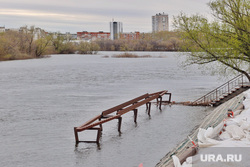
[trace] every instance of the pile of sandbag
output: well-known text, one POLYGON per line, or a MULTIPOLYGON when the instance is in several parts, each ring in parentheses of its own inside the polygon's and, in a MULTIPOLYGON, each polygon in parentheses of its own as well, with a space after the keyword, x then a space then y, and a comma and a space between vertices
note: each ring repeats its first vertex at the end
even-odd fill
POLYGON ((234 146, 231 141, 242 141, 242 147, 249 147, 250 145, 250 94, 250 90, 247 91, 243 93, 245 98, 243 102, 244 108, 243 112, 239 110, 234 112, 234 116, 233 118, 229 117, 222 122, 217 126, 215 128, 209 127, 209 128, 205 130, 200 128, 197 136, 198 138, 198 143, 199 147, 205 147, 219 145, 227 146, 226 142, 227 143, 231 143, 233 145, 228 145, 228 147, 230 147, 234 146))
MULTIPOLYGON (((199 148, 204 149, 208 149, 212 147, 250 147, 250 90, 247 91, 243 93, 245 98, 243 102, 244 108, 244 110, 242 110, 234 111, 233 116, 234 117, 229 117, 223 120, 220 124, 215 127, 210 127, 206 129, 200 128, 197 136, 198 140, 198 144, 199 148)), ((194 157, 188 157, 185 162, 181 165, 177 156, 173 155, 172 158, 174 162, 175 167, 187 167, 191 166, 195 164, 194 159, 194 157)))

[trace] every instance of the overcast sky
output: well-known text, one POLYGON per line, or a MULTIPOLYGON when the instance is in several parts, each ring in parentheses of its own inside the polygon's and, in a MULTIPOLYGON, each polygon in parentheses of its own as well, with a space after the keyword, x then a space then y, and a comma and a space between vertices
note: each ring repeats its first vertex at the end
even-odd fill
POLYGON ((123 28, 124 32, 132 32, 136 31, 145 32, 151 32, 152 28, 151 17, 157 13, 167 13, 169 16, 171 26, 172 17, 177 15, 181 12, 188 14, 194 14, 198 13, 204 15, 209 16, 209 9, 207 4, 210 0, 0 0, 0 26, 4 26, 7 28, 16 28, 27 25, 28 26, 34 25, 50 32, 52 31, 69 32, 74 33, 82 31, 87 31, 91 32, 102 31, 109 32, 109 22, 113 19, 116 21, 123 22, 123 28))

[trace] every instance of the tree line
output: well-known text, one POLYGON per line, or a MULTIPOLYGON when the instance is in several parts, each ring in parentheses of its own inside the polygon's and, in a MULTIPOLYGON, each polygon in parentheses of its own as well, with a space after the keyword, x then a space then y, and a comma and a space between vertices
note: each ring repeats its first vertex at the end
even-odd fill
POLYGON ((72 54, 76 53, 83 54, 92 54, 99 50, 99 46, 95 43, 89 43, 85 42, 75 43, 70 40, 66 40, 66 38, 58 33, 56 34, 49 34, 42 30, 39 34, 35 33, 35 28, 31 27, 30 29, 26 29, 21 31, 11 31, 11 30, 1 33, 0 34, 0 61, 7 60, 26 59, 37 58, 41 58, 53 54, 72 54))
POLYGON ((68 39, 64 36, 57 33, 50 34, 43 31, 37 34, 34 27, 26 28, 26 29, 22 31, 7 31, 0 34, 0 61, 5 60, 25 59, 34 58, 41 58, 53 54, 72 54, 76 53, 81 54, 94 54, 100 51, 179 51, 181 47, 182 42, 177 32, 170 32, 148 33, 142 33, 139 39, 130 40, 126 39, 108 40, 98 40, 90 42, 75 42, 74 40, 68 39))
POLYGON ((96 41, 96 42, 102 51, 180 51, 181 49, 182 40, 180 38, 180 34, 176 32, 172 32, 162 31, 163 32, 153 33, 146 33, 140 34, 140 38, 138 39, 130 40, 126 39, 108 40, 102 40, 96 41))

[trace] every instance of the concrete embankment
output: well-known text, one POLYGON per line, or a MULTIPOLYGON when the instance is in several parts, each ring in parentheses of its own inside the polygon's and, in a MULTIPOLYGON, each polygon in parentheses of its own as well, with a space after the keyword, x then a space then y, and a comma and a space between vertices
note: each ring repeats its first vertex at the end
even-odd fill
MULTIPOLYGON (((241 94, 224 103, 217 107, 206 117, 205 118, 199 126, 189 135, 192 140, 196 143, 198 142, 197 135, 199 131, 200 128, 205 129, 209 127, 215 127, 223 121, 227 116, 228 109, 232 109, 234 111, 244 108, 242 103, 244 99, 244 95, 242 92, 241 94)), ((156 166, 157 167, 172 167, 174 166, 173 161, 171 155, 175 155, 179 158, 181 163, 184 162, 187 157, 196 154, 196 149, 192 148, 193 144, 188 137, 171 151, 164 156, 156 166)))

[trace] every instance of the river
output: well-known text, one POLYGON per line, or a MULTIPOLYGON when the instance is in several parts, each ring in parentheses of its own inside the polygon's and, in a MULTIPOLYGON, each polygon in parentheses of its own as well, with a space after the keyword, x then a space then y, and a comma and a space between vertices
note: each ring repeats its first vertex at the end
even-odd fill
MULTIPOLYGON (((213 76, 200 70, 197 66, 191 66, 186 69, 180 67, 186 56, 171 52, 137 52, 138 55, 152 55, 148 58, 115 58, 111 56, 117 52, 99 52, 98 55, 53 55, 49 58, 0 62, 0 92, 1 96, 0 105, 0 165, 8 167, 46 167, 52 166, 69 167, 137 167, 141 163, 146 167, 155 166, 163 156, 185 138, 196 125, 210 112, 208 107, 190 107, 178 105, 164 106, 160 112, 155 105, 152 106, 150 119, 145 112, 145 107, 140 107, 136 125, 133 121, 133 113, 126 114, 123 118, 121 134, 117 133, 117 121, 112 121, 103 125, 104 129, 99 146, 88 143, 80 143, 76 148, 73 127, 78 126, 97 115, 102 111, 146 93, 151 93, 167 89, 172 95, 172 101, 191 101, 196 99, 218 86, 224 82, 217 76, 213 76)), ((96 139, 96 132, 84 132, 79 134, 81 139, 92 140, 96 139)))

